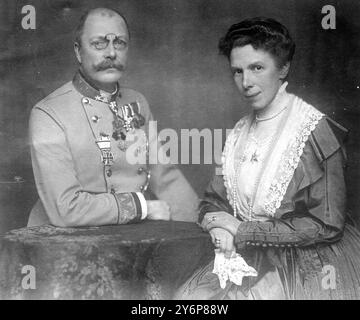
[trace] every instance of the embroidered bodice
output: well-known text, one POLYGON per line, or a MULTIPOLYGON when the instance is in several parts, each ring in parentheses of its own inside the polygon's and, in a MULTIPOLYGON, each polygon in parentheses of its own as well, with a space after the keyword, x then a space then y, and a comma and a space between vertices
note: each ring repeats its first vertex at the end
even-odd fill
MULTIPOLYGON (((250 210, 255 193, 259 178, 260 178, 261 170, 267 155, 271 148, 273 138, 276 132, 277 119, 273 119, 276 121, 271 120, 274 124, 272 127, 268 126, 266 132, 267 134, 265 138, 257 138, 256 132, 259 130, 255 122, 251 125, 243 154, 241 155, 240 146, 238 146, 234 156, 235 176, 236 184, 238 187, 238 201, 243 201, 243 206, 249 210, 250 210)), ((252 216, 251 220, 262 220, 260 217, 252 216)))

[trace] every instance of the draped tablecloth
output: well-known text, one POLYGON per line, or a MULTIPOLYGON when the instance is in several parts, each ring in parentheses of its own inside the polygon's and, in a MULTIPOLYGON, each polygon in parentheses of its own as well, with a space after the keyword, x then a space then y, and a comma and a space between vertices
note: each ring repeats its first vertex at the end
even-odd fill
POLYGON ((213 256, 213 247, 208 233, 203 232, 195 223, 167 221, 144 221, 138 224, 81 228, 57 228, 51 225, 13 230, 0 238, 0 299, 166 299, 171 299, 176 289, 200 266, 208 262, 213 256), (27 266, 31 267, 35 278, 35 288, 24 285, 30 278, 30 270, 27 266))

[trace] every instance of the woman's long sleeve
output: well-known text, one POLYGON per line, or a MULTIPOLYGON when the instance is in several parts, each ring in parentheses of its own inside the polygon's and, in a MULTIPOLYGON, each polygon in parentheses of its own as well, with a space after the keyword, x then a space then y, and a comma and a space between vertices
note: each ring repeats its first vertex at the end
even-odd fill
MULTIPOLYGON (((274 217, 265 222, 255 221, 242 221, 235 236, 235 243, 241 247, 245 245, 260 246, 306 246, 322 242, 332 242, 341 237, 344 223, 345 201, 344 163, 345 159, 343 150, 326 121, 325 121, 319 125, 319 129, 311 136, 304 149, 301 160, 281 204, 274 217)), ((225 211, 231 215, 233 211, 227 199, 226 192, 222 177, 215 177, 207 189, 200 207, 200 221, 207 212, 216 211, 225 211)))
POLYGON ((207 187, 205 191, 204 196, 200 204, 199 211, 199 223, 203 220, 205 214, 209 212, 222 211, 228 212, 228 213, 232 214, 233 210, 231 206, 227 200, 226 189, 224 185, 224 180, 222 175, 217 175, 215 174, 211 182, 207 187))
POLYGON ((343 150, 338 143, 334 148, 323 148, 324 152, 315 146, 320 142, 319 135, 313 135, 304 150, 303 160, 298 172, 303 173, 302 181, 295 175, 288 191, 292 194, 291 189, 298 189, 293 198, 289 197, 290 201, 284 201, 273 219, 265 222, 250 221, 241 223, 235 237, 235 242, 240 246, 246 245, 281 246, 306 246, 322 242, 332 242, 338 240, 342 234, 344 223, 345 201, 344 161, 343 150), (317 156, 317 152, 323 153, 317 156))

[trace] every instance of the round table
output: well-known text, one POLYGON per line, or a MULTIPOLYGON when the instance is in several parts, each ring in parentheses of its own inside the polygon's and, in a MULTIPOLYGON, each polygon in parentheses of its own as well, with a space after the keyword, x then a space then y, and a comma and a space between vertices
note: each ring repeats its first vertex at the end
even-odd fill
POLYGON ((13 230, 0 238, 0 299, 7 299, 171 299, 176 289, 199 267, 210 261, 214 254, 213 248, 209 235, 194 223, 167 221, 144 221, 137 224, 81 228, 58 228, 49 225, 13 230))

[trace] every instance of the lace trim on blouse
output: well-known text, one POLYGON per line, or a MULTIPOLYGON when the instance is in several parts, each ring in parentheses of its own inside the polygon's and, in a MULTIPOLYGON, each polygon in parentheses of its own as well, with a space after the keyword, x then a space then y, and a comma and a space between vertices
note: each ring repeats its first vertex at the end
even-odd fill
MULTIPOLYGON (((270 174, 266 173, 262 179, 259 188, 262 195, 261 200, 257 199, 258 202, 257 207, 261 209, 266 216, 274 216, 275 212, 280 206, 286 192, 288 186, 298 165, 306 143, 311 133, 324 115, 316 109, 299 98, 294 96, 293 102, 291 106, 292 109, 280 136, 279 141, 275 142, 274 146, 270 152, 275 153, 280 153, 280 157, 275 156, 277 163, 271 162, 267 163, 265 172, 271 172, 270 174)), ((233 154, 239 139, 246 139, 249 130, 251 125, 252 117, 247 115, 237 123, 227 138, 222 156, 222 161, 224 181, 227 192, 227 198, 229 202, 234 210, 234 215, 238 214, 246 220, 250 220, 249 215, 241 212, 238 208, 235 193, 237 188, 232 181, 234 181, 233 176, 235 173, 233 169, 235 167, 233 154)))

